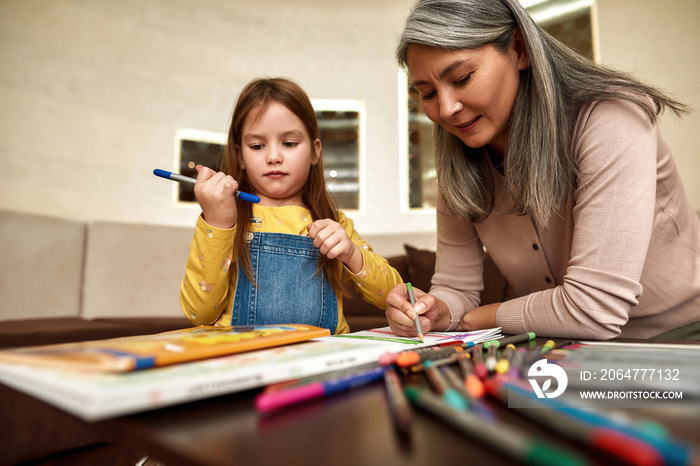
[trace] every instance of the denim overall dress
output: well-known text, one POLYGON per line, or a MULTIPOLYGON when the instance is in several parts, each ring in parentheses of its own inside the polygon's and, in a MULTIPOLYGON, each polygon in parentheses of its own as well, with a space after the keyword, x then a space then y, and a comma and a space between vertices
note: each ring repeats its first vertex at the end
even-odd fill
POLYGON ((250 257, 255 284, 251 283, 239 265, 232 311, 231 325, 236 326, 294 323, 312 325, 328 329, 334 334, 338 324, 338 303, 336 294, 326 277, 323 269, 317 271, 320 253, 309 237, 283 233, 251 232, 253 238, 249 243, 250 257))

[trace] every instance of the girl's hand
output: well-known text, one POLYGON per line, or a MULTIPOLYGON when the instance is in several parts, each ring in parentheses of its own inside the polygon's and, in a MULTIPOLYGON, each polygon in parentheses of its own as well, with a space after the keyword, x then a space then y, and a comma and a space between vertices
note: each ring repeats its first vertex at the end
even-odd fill
POLYGON ((410 304, 407 288, 405 284, 397 284, 388 294, 386 300, 386 309, 385 313, 389 326, 395 334, 405 336, 417 336, 417 332, 414 319, 415 314, 419 315, 422 330, 424 334, 434 330, 443 330, 449 327, 450 320, 449 311, 445 303, 437 298, 414 287, 415 307, 410 304))
POLYGON ((231 228, 236 224, 237 216, 235 192, 238 187, 238 183, 232 177, 221 172, 216 172, 208 168, 197 164, 196 169, 198 173, 197 180, 194 189, 195 196, 202 209, 202 214, 205 221, 210 225, 216 228, 225 229, 231 228))
POLYGON ((351 272, 357 274, 362 270, 363 262, 362 254, 360 248, 356 244, 351 241, 343 227, 338 222, 328 219, 319 219, 307 226, 309 237, 313 239, 314 246, 318 248, 321 253, 325 255, 330 259, 337 259, 345 264, 351 272))
POLYGON ((470 331, 497 327, 496 322, 496 313, 498 308, 502 303, 498 302, 475 308, 467 312, 462 318, 457 326, 456 330, 461 331, 470 331))

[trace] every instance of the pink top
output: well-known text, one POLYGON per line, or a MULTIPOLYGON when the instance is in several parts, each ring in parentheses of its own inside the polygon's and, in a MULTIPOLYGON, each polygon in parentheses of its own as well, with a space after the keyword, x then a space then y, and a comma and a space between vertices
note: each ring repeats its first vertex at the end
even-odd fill
POLYGON ((534 332, 539 336, 604 339, 617 337, 646 338, 700 320, 700 221, 688 202, 669 148, 661 136, 657 124, 651 124, 645 114, 635 105, 618 101, 601 101, 584 107, 578 117, 572 139, 573 154, 579 171, 576 187, 547 229, 537 227, 528 216, 505 215, 509 201, 502 191, 504 177, 494 169, 496 200, 494 211, 485 221, 476 224, 448 214, 442 199, 437 204, 437 263, 430 293, 446 302, 450 309, 453 329, 465 312, 479 306, 479 291, 483 289, 482 274, 483 245, 519 297, 505 302, 498 309, 495 322, 508 334, 534 332))

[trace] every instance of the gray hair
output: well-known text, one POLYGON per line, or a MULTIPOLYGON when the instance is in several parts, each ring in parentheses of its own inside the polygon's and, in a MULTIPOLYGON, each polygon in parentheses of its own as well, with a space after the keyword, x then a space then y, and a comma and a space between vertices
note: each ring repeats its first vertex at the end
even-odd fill
MULTIPOLYGON (((402 68, 407 69, 406 55, 409 45, 416 44, 448 50, 470 49, 491 45, 503 52, 510 46, 515 28, 519 27, 527 48, 530 64, 528 69, 521 71, 521 78, 512 113, 504 163, 507 190, 513 200, 512 213, 531 216, 540 226, 547 226, 550 217, 562 204, 573 188, 577 172, 572 158, 570 145, 574 122, 582 106, 599 99, 618 99, 630 101, 641 107, 652 122, 666 106, 679 115, 689 112, 688 107, 667 97, 664 93, 639 81, 627 74, 608 69, 582 57, 549 35, 534 21, 517 0, 419 0, 407 19, 396 50, 397 61, 402 68)), ((450 212, 476 222, 485 219, 492 211, 495 197, 493 179, 484 148, 470 148, 439 125, 434 126, 435 161, 440 192, 450 212)))

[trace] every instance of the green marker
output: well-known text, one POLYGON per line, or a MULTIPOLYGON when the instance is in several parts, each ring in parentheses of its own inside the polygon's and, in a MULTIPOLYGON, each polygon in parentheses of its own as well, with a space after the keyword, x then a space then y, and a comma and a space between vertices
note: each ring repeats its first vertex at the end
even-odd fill
POLYGON ((534 340, 536 337, 535 333, 531 332, 526 333, 503 338, 502 339, 492 340, 483 343, 484 349, 488 349, 490 345, 494 345, 498 348, 509 344, 514 344, 532 340, 534 340))
MULTIPOLYGON (((418 336, 421 342, 423 342, 424 338, 418 314, 414 312, 414 321, 418 336)), ((415 306, 415 299, 412 286, 410 282, 407 282, 406 284, 410 302, 412 306, 415 306)))

